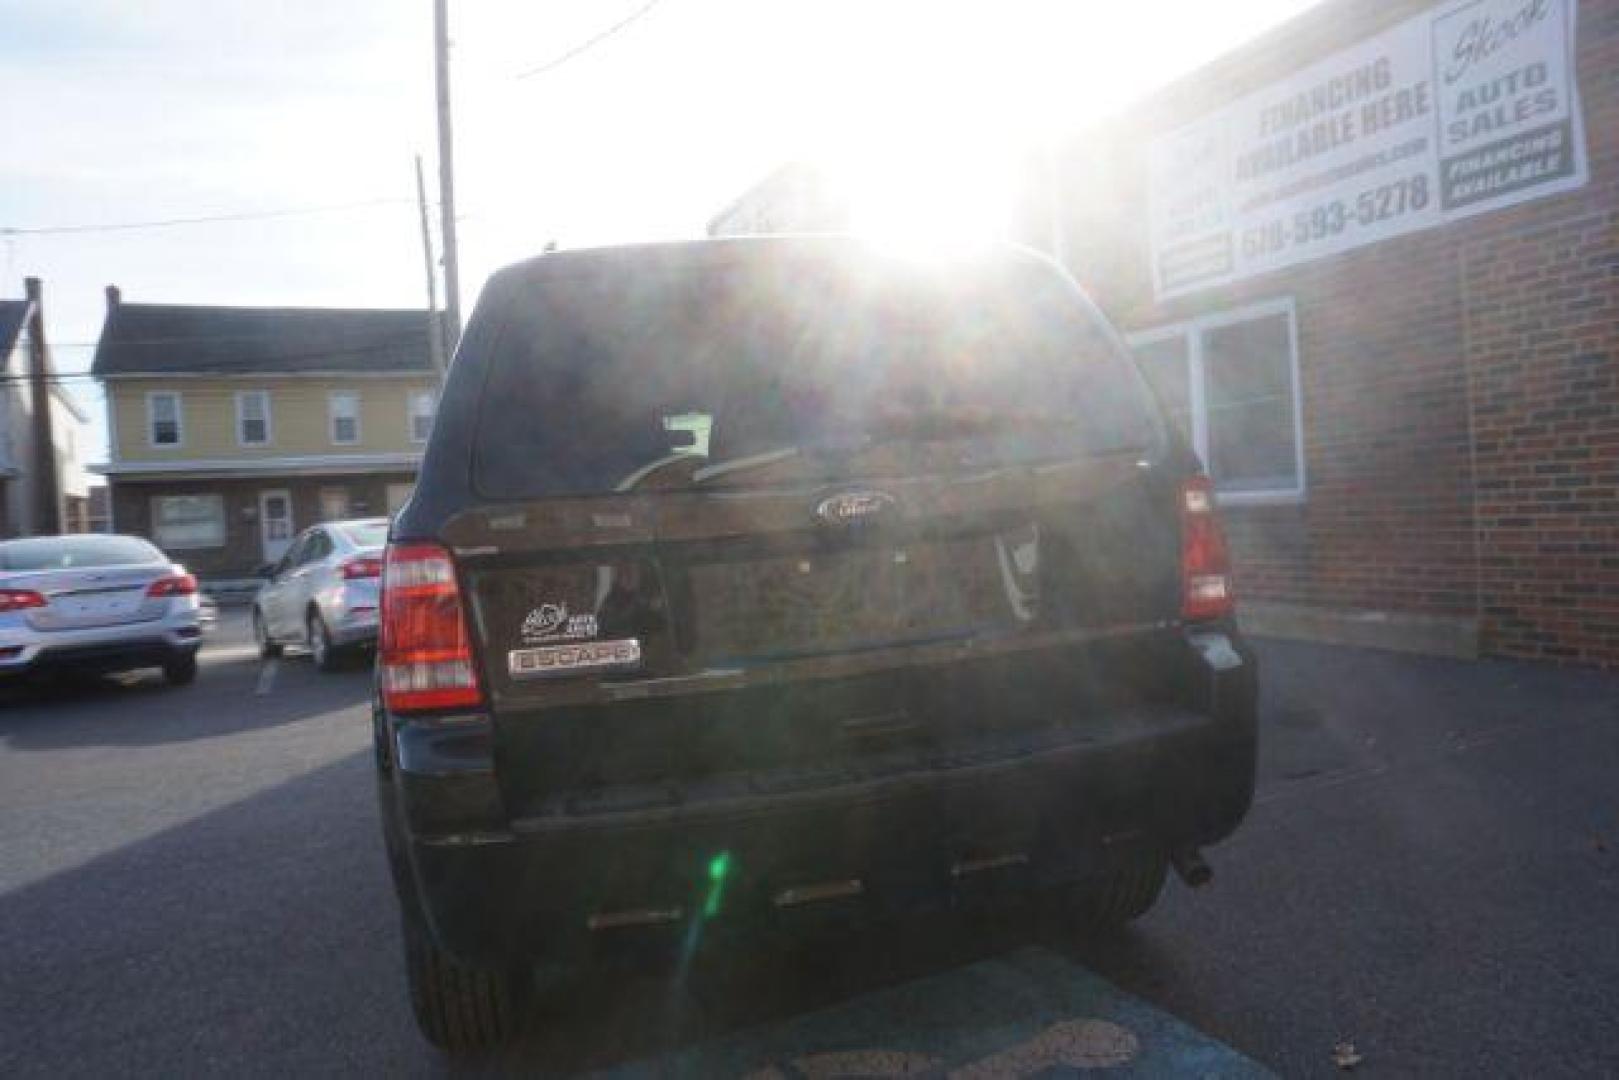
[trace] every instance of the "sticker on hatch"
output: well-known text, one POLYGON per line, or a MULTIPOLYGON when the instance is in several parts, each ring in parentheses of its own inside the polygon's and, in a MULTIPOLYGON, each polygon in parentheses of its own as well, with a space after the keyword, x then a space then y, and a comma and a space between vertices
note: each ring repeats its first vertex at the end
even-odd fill
POLYGON ((525 645, 554 640, 576 640, 594 638, 598 633, 597 617, 593 614, 580 614, 570 615, 566 603, 543 603, 528 613, 520 627, 520 638, 525 645))

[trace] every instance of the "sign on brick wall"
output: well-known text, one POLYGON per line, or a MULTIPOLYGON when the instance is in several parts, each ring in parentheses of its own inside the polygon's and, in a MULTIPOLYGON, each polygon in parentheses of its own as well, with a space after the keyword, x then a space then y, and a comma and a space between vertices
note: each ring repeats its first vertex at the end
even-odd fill
POLYGON ((1440 6, 1352 46, 1153 141, 1149 149, 1150 237, 1154 287, 1161 298, 1224 284, 1579 186, 1588 175, 1573 56, 1577 0, 1469 0, 1440 6))

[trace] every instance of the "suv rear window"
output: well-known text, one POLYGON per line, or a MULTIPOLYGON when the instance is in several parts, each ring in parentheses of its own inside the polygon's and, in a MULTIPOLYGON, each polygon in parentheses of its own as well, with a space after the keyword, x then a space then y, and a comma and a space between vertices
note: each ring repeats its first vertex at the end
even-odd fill
POLYGON ((0 543, 0 570, 24 571, 160 564, 169 561, 160 551, 148 542, 134 537, 95 535, 80 535, 21 539, 0 543))
POLYGON ((951 276, 851 259, 776 258, 713 266, 628 268, 618 264, 545 279, 507 319, 482 396, 475 448, 475 483, 485 497, 516 498, 604 493, 631 487, 650 465, 680 454, 704 458, 688 483, 748 483, 748 471, 739 468, 721 480, 719 465, 780 452, 796 453, 839 477, 864 475, 860 446, 915 447, 906 472, 947 471, 1140 448, 1150 444, 1158 429, 1144 385, 1113 338, 1062 278, 1036 263, 998 263, 951 276))

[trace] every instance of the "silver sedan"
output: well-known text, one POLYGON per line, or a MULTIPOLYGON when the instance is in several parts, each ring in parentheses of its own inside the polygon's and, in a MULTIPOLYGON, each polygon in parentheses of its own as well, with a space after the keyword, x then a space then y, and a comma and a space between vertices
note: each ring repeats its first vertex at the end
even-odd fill
POLYGON ((347 652, 375 643, 378 630, 378 591, 389 521, 385 518, 328 522, 301 533, 278 562, 260 569, 266 579, 256 595, 252 613, 253 632, 262 657, 277 656, 286 644, 305 646, 321 671, 337 670, 347 652))
POLYGON ((201 634, 197 579, 146 540, 131 536, 84 534, 27 538, 0 542, 0 678, 49 671, 117 672, 146 667, 160 667, 171 684, 185 684, 195 679, 201 634))

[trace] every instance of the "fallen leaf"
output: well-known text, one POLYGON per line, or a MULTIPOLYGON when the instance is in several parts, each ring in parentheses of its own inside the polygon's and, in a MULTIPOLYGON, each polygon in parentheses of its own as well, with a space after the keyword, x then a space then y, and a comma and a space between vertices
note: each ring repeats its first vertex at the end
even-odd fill
POLYGON ((1363 1056, 1356 1051, 1353 1043, 1347 1040, 1342 1040, 1333 1047, 1332 1059, 1335 1065, 1342 1070, 1351 1070, 1363 1061, 1363 1056))

